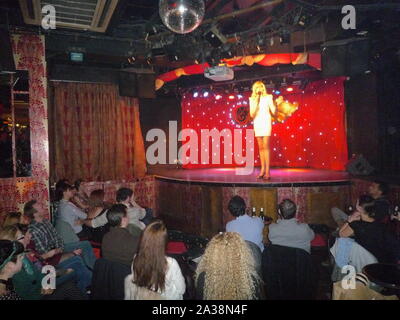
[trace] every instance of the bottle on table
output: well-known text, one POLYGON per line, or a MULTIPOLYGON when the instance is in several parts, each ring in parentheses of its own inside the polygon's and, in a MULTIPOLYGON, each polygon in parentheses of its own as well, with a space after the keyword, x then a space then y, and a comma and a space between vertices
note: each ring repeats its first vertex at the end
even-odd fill
POLYGON ((262 208, 261 207, 259 217, 264 221, 265 216, 264 213, 264 209, 262 208))
POLYGON ((256 209, 254 206, 252 209, 252 215, 253 217, 256 216, 256 209))

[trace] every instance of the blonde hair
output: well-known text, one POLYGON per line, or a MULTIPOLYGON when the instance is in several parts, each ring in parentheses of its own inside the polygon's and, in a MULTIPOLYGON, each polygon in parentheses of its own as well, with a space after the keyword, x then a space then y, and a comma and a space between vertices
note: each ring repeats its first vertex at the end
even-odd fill
POLYGON ((6 240, 13 241, 17 239, 17 235, 20 231, 16 225, 9 225, 5 227, 3 227, 0 231, 0 240, 6 240))
POLYGON ((253 83, 252 87, 252 91, 251 98, 256 99, 257 97, 257 95, 255 91, 255 87, 260 86, 262 86, 262 89, 263 91, 261 96, 267 96, 268 94, 265 86, 263 82, 261 81, 255 81, 257 82, 253 83))
POLYGON ((21 219, 21 213, 19 212, 12 212, 8 213, 3 223, 3 228, 5 227, 19 223, 20 223, 21 219))
POLYGON ((200 274, 204 272, 205 276, 203 294, 203 300, 248 300, 257 299, 257 286, 261 280, 255 269, 255 263, 251 251, 246 243, 238 233, 233 232, 219 233, 211 239, 199 264, 196 271, 196 283, 200 274))

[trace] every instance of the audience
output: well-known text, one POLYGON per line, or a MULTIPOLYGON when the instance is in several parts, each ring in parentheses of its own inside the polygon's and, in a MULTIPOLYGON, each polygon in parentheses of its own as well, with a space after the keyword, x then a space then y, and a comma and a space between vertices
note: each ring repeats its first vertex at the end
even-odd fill
POLYGON ((196 270, 196 284, 197 298, 205 300, 243 300, 262 299, 264 296, 262 292, 262 282, 256 270, 254 260, 249 248, 241 236, 235 232, 226 232, 214 236, 208 244, 204 254, 199 263, 196 270))
POLYGON ((60 269, 66 269, 71 268, 76 272, 78 279, 78 287, 84 292, 86 292, 86 288, 90 286, 92 274, 90 270, 86 266, 80 255, 82 254, 82 249, 78 249, 71 252, 65 252, 63 241, 52 224, 45 218, 45 213, 41 211, 41 210, 34 199, 25 204, 24 211, 24 215, 30 220, 29 231, 32 236, 32 240, 28 247, 37 253, 37 258, 47 264, 52 265, 60 269))
POLYGON ((252 217, 246 214, 246 205, 244 200, 239 196, 235 196, 229 201, 228 208, 232 216, 236 218, 226 224, 226 232, 236 232, 240 234, 244 240, 250 241, 257 245, 262 252, 264 250, 263 237, 263 233, 264 223, 260 217, 252 217))
POLYGON ((12 280, 13 276, 21 270, 22 266, 22 262, 24 249, 23 245, 18 242, 14 241, 4 240, 0 240, 0 300, 22 300, 15 291, 12 280))
POLYGON ((354 237, 355 241, 377 258, 378 262, 385 263, 397 263, 399 256, 399 243, 392 233, 388 231, 385 225, 376 220, 376 217, 381 217, 381 208, 371 197, 361 196, 356 207, 356 211, 341 228, 339 232, 340 237, 354 237))
POLYGON ((127 215, 127 207, 121 204, 117 204, 108 209, 107 216, 111 230, 104 236, 102 244, 102 255, 105 259, 128 265, 131 265, 138 246, 139 238, 132 235, 127 229, 129 222, 127 215))
POLYGON ((73 187, 65 183, 60 185, 56 191, 58 200, 60 201, 57 211, 57 219, 60 219, 70 224, 70 225, 79 238, 83 238, 87 237, 87 233, 83 229, 82 225, 87 218, 87 214, 84 212, 70 201, 74 195, 73 187))
MULTIPOLYGON (((390 203, 387 198, 387 194, 389 193, 389 188, 387 184, 382 182, 374 181, 369 187, 369 192, 368 190, 369 195, 373 198, 376 208, 376 212, 375 221, 384 223, 388 222, 390 215, 390 203)), ((335 207, 331 209, 331 213, 333 218, 339 227, 339 228, 343 226, 349 217, 345 212, 335 207)))
POLYGON ((132 265, 132 274, 126 277, 125 282, 125 300, 145 299, 147 298, 173 300, 182 300, 186 289, 185 281, 179 266, 175 259, 166 256, 167 234, 167 230, 163 222, 159 221, 154 221, 146 227, 140 240, 137 254, 134 257, 132 265))
MULTIPOLYGON (((15 292, 24 300, 36 300, 47 299, 62 300, 66 299, 73 300, 81 300, 86 299, 85 295, 77 288, 74 282, 76 276, 66 281, 56 282, 56 289, 44 289, 42 286, 42 281, 45 276, 45 274, 41 272, 41 266, 39 269, 29 258, 28 254, 23 257, 22 264, 23 266, 21 270, 12 277, 15 292)), ((0 233, 0 239, 3 240, 18 241, 26 248, 30 242, 31 238, 27 225, 17 224, 4 228, 0 233)))
POLYGON ((279 218, 276 223, 271 224, 269 227, 269 239, 272 244, 289 247, 302 249, 311 254, 311 241, 314 239, 315 235, 312 229, 307 224, 297 222, 296 215, 297 208, 295 203, 289 199, 285 199, 278 205, 278 214, 279 218))

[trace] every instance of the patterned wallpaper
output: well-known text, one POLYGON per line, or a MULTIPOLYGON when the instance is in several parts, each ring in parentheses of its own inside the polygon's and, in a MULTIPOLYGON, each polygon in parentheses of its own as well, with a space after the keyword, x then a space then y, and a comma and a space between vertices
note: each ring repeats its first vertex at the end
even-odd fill
POLYGON ((22 210, 24 203, 34 198, 42 207, 48 211, 49 205, 49 187, 48 183, 49 171, 48 127, 47 106, 47 77, 45 55, 45 41, 44 36, 29 34, 21 34, 11 36, 14 57, 17 69, 29 71, 30 99, 31 150, 32 166, 32 176, 27 178, 5 179, 0 179, 0 221, 4 214, 10 211, 15 211, 22 210))

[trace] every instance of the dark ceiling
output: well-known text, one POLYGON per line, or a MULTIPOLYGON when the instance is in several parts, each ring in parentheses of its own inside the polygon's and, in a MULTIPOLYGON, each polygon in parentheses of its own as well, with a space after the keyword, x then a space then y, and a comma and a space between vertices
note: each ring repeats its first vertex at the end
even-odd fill
MULTIPOLYGON (((342 30, 340 22, 342 17, 341 6, 348 4, 348 0, 284 0, 279 3, 241 14, 241 10, 270 2, 265 0, 205 0, 206 14, 202 25, 190 34, 182 35, 171 32, 162 24, 158 10, 158 0, 120 0, 105 33, 86 32, 69 29, 44 30, 37 26, 29 26, 24 23, 18 1, 14 0, 0 0, 0 26, 13 30, 32 30, 46 35, 47 59, 49 65, 58 64, 70 64, 69 51, 81 51, 85 53, 84 65, 91 66, 123 69, 130 68, 151 68, 158 74, 186 65, 206 61, 211 63, 213 59, 226 58, 230 56, 262 53, 319 51, 321 44, 325 41, 353 37, 360 31, 369 31, 361 36, 369 37, 376 42, 376 46, 381 49, 387 46, 399 48, 400 37, 398 18, 400 11, 399 0, 371 1, 350 1, 357 6, 357 30, 342 30), (203 37, 213 25, 227 38, 227 43, 215 48, 203 37), (290 39, 289 43, 281 43, 287 33, 290 39), (233 12, 238 13, 220 20, 220 17, 233 12), (163 48, 163 54, 155 52, 163 48), (303 18, 306 25, 300 24, 303 18)), ((246 72, 246 67, 240 69, 246 72)))

